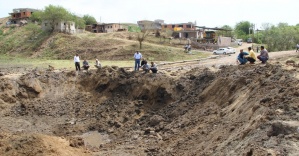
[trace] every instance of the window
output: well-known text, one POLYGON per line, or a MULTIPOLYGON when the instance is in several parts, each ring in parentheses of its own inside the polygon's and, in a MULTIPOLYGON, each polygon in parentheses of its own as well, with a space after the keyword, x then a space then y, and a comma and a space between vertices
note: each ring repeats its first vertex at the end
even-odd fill
POLYGON ((191 28, 191 25, 187 25, 186 24, 187 28, 191 28))
POLYGON ((25 15, 25 12, 22 13, 25 15))
POLYGON ((175 25, 172 25, 172 28, 175 28, 175 25))
POLYGON ((183 25, 179 25, 178 27, 183 27, 183 25))

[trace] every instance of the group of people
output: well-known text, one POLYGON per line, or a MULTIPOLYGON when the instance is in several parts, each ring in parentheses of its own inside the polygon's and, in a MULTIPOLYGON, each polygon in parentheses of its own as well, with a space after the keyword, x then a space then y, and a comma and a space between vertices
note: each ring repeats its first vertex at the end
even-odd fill
MULTIPOLYGON (((74 57, 74 60, 76 71, 80 71, 81 70, 80 63, 80 58, 78 54, 77 53, 74 57)), ((85 59, 84 58, 82 69, 83 67, 83 69, 88 71, 88 70, 90 66, 87 60, 85 59)), ((97 58, 95 61, 95 67, 97 68, 101 68, 101 64, 97 58)))
POLYGON ((158 69, 157 70, 157 65, 153 62, 151 62, 151 65, 148 65, 146 60, 143 58, 142 57, 142 54, 138 51, 136 51, 135 55, 134 53, 135 65, 135 71, 138 71, 140 67, 142 69, 144 69, 142 70, 146 72, 144 73, 149 73, 147 72, 152 71, 152 73, 157 73, 158 69), (140 65, 140 62, 141 58, 142 60, 140 65))
POLYGON ((247 62, 251 62, 249 63, 254 65, 258 58, 260 60, 262 64, 265 64, 269 58, 268 51, 263 47, 265 46, 261 46, 261 48, 260 55, 256 56, 255 52, 253 51, 251 47, 248 47, 248 51, 250 52, 244 52, 243 49, 241 49, 239 54, 237 58, 238 63, 240 63, 240 65, 243 65, 247 63, 247 62))
MULTIPOLYGON (((266 63, 269 58, 268 51, 263 47, 265 46, 261 46, 261 48, 260 55, 256 56, 255 52, 253 51, 251 47, 248 47, 248 51, 250 52, 244 52, 242 48, 237 58, 237 62, 241 65, 243 65, 247 63, 248 62, 250 62, 250 64, 254 64, 257 60, 258 59, 264 64, 266 63)), ((153 61, 149 66, 147 62, 143 57, 142 59, 142 54, 138 51, 136 51, 135 55, 134 53, 135 65, 135 71, 138 71, 140 67, 145 73, 149 73, 147 72, 152 71, 152 73, 157 73, 158 69, 157 70, 157 66, 153 61)), ((80 63, 80 59, 78 54, 77 53, 74 57, 74 59, 76 71, 80 71, 81 70, 80 63)), ((85 61, 84 59, 82 68, 85 70, 88 70, 90 66, 86 59, 85 61)), ((99 69, 100 67, 101 69, 101 64, 97 58, 95 61, 95 67, 99 69)), ((296 53, 299 48, 299 45, 296 46, 298 47, 296 51, 296 53)), ((185 50, 189 50, 188 46, 185 50)), ((189 44, 190 48, 191 50, 191 46, 189 44)))
MULTIPOLYGON (((139 70, 139 68, 142 68, 146 73, 150 71, 152 71, 152 73, 157 73, 158 69, 157 70, 157 65, 153 62, 151 62, 151 65, 148 65, 146 60, 142 58, 142 55, 139 51, 136 51, 135 55, 134 53, 135 65, 135 71, 139 70), (142 59, 141 64, 140 66, 140 60, 142 59)), ((78 54, 77 53, 74 57, 74 60, 76 71, 80 71, 81 70, 80 63, 80 58, 78 54)), ((87 70, 91 67, 86 59, 84 59, 82 69, 89 71, 87 70)), ((102 67, 100 62, 97 58, 95 61, 95 65, 94 66, 99 69, 100 68, 102 67)))

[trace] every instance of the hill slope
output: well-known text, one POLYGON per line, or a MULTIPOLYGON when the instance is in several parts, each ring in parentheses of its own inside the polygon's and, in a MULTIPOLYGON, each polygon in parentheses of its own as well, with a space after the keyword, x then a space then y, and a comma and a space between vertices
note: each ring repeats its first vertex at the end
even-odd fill
POLYGON ((60 33, 47 33, 40 31, 34 35, 34 31, 26 27, 30 26, 23 26, 25 27, 1 28, 4 34, 0 35, 0 46, 4 48, 0 49, 0 53, 15 56, 38 58, 61 59, 70 59, 77 53, 82 57, 80 58, 89 59, 99 58, 102 60, 125 60, 132 59, 133 54, 137 50, 141 51, 145 58, 149 60, 169 60, 188 59, 208 56, 211 53, 201 53, 198 51, 194 50, 195 55, 189 55, 184 52, 182 46, 178 45, 174 45, 166 41, 161 41, 153 36, 148 36, 148 40, 152 42, 144 41, 142 49, 139 49, 139 43, 134 39, 137 35, 136 33, 128 32, 119 32, 102 34, 98 34, 86 32, 81 34, 71 35, 60 33))

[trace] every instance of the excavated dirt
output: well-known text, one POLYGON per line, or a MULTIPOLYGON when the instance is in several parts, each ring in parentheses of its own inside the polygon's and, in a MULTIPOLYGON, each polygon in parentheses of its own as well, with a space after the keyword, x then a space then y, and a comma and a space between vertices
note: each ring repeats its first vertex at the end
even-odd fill
POLYGON ((269 65, 223 66, 216 70, 195 68, 186 73, 178 70, 174 77, 162 72, 156 74, 137 72, 130 72, 118 67, 105 67, 97 71, 83 72, 78 74, 70 71, 58 72, 39 70, 33 70, 20 75, 6 75, 0 76, 0 131, 0 155, 120 155, 221 155, 242 155, 246 156, 261 155, 270 155, 275 156, 284 155, 299 156, 299 88, 297 76, 298 69, 286 70, 279 65, 269 65))

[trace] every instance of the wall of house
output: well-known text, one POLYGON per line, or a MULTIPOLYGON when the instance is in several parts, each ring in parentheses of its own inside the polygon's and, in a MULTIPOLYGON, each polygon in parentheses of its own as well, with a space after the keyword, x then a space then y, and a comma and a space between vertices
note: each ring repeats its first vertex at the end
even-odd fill
POLYGON ((31 16, 31 12, 25 11, 26 12, 12 13, 11 16, 12 19, 25 18, 29 18, 31 16))
POLYGON ((231 44, 231 37, 218 37, 218 41, 217 42, 219 46, 230 46, 231 44))
POLYGON ((123 29, 123 26, 119 24, 109 24, 105 25, 105 32, 109 33, 110 32, 115 32, 119 29, 123 29))
POLYGON ((174 30, 175 27, 180 27, 184 29, 182 30, 196 30, 196 28, 191 24, 168 24, 166 25, 162 25, 162 30, 168 29, 173 30, 174 30))
MULTIPOLYGON (((54 32, 55 31, 64 32, 73 34, 76 33, 75 22, 59 22, 55 24, 54 32)), ((44 21, 42 23, 42 29, 45 30, 49 30, 51 29, 51 25, 48 22, 44 21)))

